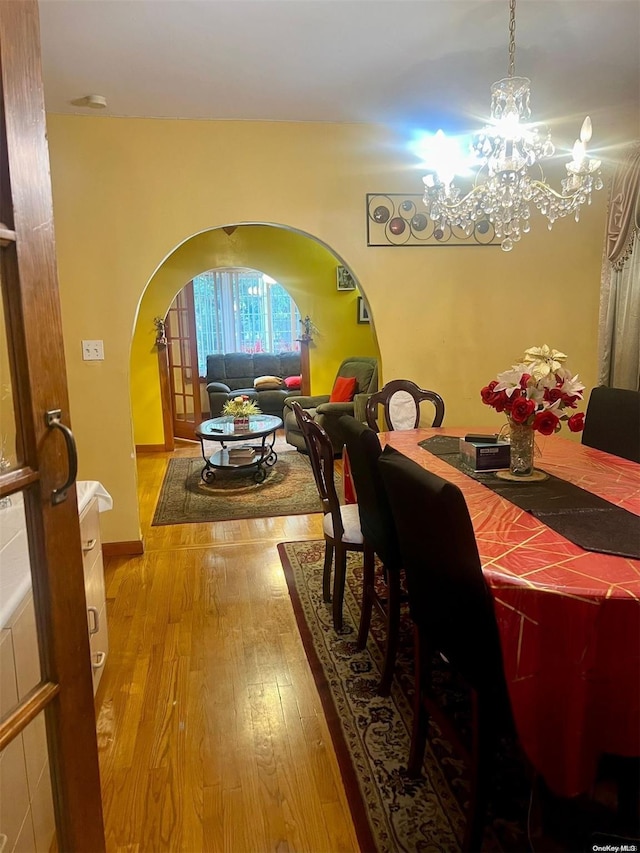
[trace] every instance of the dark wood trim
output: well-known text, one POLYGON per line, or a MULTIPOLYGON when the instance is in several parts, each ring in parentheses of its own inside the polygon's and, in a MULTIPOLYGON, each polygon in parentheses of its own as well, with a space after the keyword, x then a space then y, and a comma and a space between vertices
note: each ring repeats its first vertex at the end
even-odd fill
POLYGON ((310 375, 310 363, 309 354, 310 338, 303 337, 299 339, 300 344, 301 366, 301 385, 300 394, 303 396, 308 396, 311 394, 310 375))
MULTIPOLYGON (((165 452, 167 449, 164 444, 146 444, 144 445, 136 445, 135 447, 136 453, 165 452)), ((173 451, 173 447, 168 449, 173 451)))
POLYGON ((7 227, 0 223, 0 247, 8 246, 7 245, 12 242, 15 242, 16 238, 15 232, 7 227))
POLYGON ((19 465, 39 474, 23 491, 42 679, 60 689, 36 691, 35 705, 44 704, 58 850, 104 852, 105 845, 81 544, 75 486, 70 487, 66 500, 54 505, 50 497, 68 475, 67 454, 63 452, 63 437, 48 428, 45 413, 60 409, 62 423, 69 428, 70 421, 53 222, 53 210, 40 51, 39 11, 36 0, 0 3, 0 220, 16 238, 0 249, 0 262, 16 427, 16 454, 19 465))
POLYGON ((170 307, 166 317, 166 333, 172 417, 172 434, 174 438, 184 438, 196 441, 195 428, 202 421, 201 398, 197 346, 193 284, 190 280, 176 296, 170 307), (176 376, 180 376, 179 387, 176 386, 176 376), (192 411, 189 411, 188 401, 191 401, 192 411), (187 329, 185 334, 184 322, 186 318, 187 329), (186 390, 190 383, 191 393, 186 390), (178 400, 183 401, 180 407, 178 400), (177 412, 182 409, 180 416, 177 412))
POLYGON ((5 718, 0 725, 0 752, 19 734, 24 730, 27 726, 39 713, 43 711, 60 689, 58 684, 49 682, 38 685, 26 696, 24 701, 5 718))
POLYGON ((22 490, 39 479, 39 475, 37 471, 33 471, 30 467, 26 466, 8 471, 7 473, 0 475, 0 497, 4 497, 22 490))
POLYGON ((171 389, 169 363, 166 339, 164 343, 157 343, 158 366, 160 383, 160 391, 162 411, 164 444, 163 449, 171 452, 175 446, 173 426, 173 400, 171 389))
POLYGON ((143 540, 133 540, 131 541, 126 541, 103 543, 102 548, 104 557, 138 556, 144 554, 144 547, 143 540))

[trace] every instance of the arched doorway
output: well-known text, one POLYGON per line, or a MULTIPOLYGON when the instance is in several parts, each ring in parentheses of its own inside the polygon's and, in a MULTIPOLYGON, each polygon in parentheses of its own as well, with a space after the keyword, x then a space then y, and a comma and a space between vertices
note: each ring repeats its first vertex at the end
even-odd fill
MULTIPOLYGON (((310 316, 316 330, 310 352, 310 393, 329 393, 339 364, 347 356, 357 354, 380 358, 373 324, 358 323, 358 298, 364 291, 338 289, 338 268, 347 264, 337 254, 312 236, 284 226, 269 224, 244 224, 232 229, 215 228, 190 237, 168 255, 149 281, 139 306, 131 349, 131 399, 134 427, 134 437, 137 450, 160 450, 165 449, 163 419, 167 416, 162 406, 156 337, 154 318, 164 318, 175 297, 189 281, 204 270, 234 266, 258 269, 282 284, 296 304, 302 317, 310 316)), ((358 287, 355 271, 350 270, 358 287)))

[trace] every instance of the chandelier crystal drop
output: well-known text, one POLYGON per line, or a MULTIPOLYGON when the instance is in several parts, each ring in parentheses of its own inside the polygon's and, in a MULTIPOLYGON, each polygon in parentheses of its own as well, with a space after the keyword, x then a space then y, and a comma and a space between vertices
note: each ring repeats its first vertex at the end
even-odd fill
MULTIPOLYGON (((591 119, 586 117, 574 146, 571 161, 566 164, 567 176, 561 183, 562 191, 556 191, 546 183, 540 162, 554 155, 555 151, 549 131, 527 123, 530 118, 530 80, 526 77, 515 77, 515 0, 510 0, 509 75, 491 86, 491 121, 474 136, 472 147, 477 171, 472 189, 464 197, 453 183, 454 175, 450 168, 434 169, 424 176, 424 200, 429 216, 442 231, 446 227, 462 229, 468 237, 482 220, 490 220, 503 251, 511 251, 523 234, 529 232, 532 212, 535 208, 547 218, 549 230, 557 219, 572 214, 579 222, 580 207, 586 203, 590 204, 592 191, 603 187, 599 161, 588 156, 586 146, 592 135, 591 119)), ((439 130, 435 142, 443 147, 445 143, 444 135, 439 130)))

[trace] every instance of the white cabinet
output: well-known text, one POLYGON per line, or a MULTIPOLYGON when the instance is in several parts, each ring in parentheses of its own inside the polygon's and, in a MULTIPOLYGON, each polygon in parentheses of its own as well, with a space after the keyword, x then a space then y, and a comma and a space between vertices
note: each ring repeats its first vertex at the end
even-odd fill
POLYGON ((94 695, 97 689, 105 665, 108 652, 108 640, 103 563, 99 521, 99 508, 97 498, 93 497, 80 513, 81 542, 83 557, 85 590, 87 606, 87 615, 90 640, 94 695))

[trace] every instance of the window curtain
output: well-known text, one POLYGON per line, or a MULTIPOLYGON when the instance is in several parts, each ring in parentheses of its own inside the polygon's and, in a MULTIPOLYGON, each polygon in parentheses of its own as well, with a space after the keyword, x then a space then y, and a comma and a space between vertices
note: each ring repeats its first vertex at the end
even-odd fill
POLYGON ((631 146, 615 174, 612 186, 608 213, 605 249, 602 272, 599 324, 599 363, 598 384, 612 387, 640 390, 640 252, 638 234, 640 227, 640 140, 631 146))

